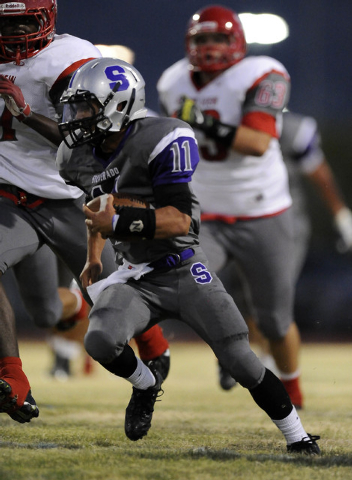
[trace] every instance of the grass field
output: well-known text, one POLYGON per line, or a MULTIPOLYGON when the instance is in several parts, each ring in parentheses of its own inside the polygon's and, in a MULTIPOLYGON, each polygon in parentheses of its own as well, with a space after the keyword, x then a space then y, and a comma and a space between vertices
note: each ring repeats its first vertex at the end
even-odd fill
POLYGON ((352 479, 352 346, 348 344, 304 344, 301 355, 306 406, 300 415, 307 432, 322 436, 319 444, 323 454, 316 458, 287 455, 284 438, 267 416, 255 405, 247 391, 239 386, 227 393, 217 386, 216 365, 210 349, 202 343, 171 344, 172 361, 170 375, 164 385, 165 393, 156 407, 152 427, 147 437, 137 442, 131 442, 124 435, 124 411, 130 398, 131 386, 126 382, 111 375, 96 364, 92 376, 83 376, 79 360, 75 365, 75 375, 68 382, 60 382, 45 375, 51 359, 45 343, 21 343, 20 348, 25 370, 31 381, 33 393, 40 408, 40 416, 29 424, 23 425, 15 423, 5 414, 0 414, 0 480, 203 480, 221 479, 298 480, 352 479))

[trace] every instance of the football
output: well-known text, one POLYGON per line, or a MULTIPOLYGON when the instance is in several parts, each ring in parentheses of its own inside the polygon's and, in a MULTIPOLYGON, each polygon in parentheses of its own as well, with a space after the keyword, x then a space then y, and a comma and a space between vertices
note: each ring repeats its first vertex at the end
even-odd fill
MULTIPOLYGON (((136 196, 131 195, 122 193, 112 193, 114 200, 114 206, 123 206, 139 208, 149 208, 149 203, 148 203, 141 199, 136 196)), ((90 201, 87 206, 91 211, 96 212, 106 209, 105 208, 107 200, 109 194, 104 194, 97 197, 90 201)))
MULTIPOLYGON (((137 196, 135 196, 123 193, 111 193, 114 198, 114 206, 122 206, 138 208, 150 208, 150 203, 146 202, 137 196)), ((91 211, 96 212, 104 210, 107 202, 108 194, 104 194, 99 196, 88 202, 87 206, 91 211)), ((139 242, 143 239, 135 236, 127 237, 118 237, 114 236, 115 239, 122 242, 139 242)))

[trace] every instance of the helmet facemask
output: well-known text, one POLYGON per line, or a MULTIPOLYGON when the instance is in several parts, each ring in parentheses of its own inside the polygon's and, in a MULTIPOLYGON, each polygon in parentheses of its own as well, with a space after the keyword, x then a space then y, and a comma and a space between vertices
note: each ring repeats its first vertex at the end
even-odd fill
MULTIPOLYGON (((234 41, 231 35, 223 34, 223 42, 219 43, 215 42, 210 44, 201 44, 198 40, 201 35, 195 35, 190 39, 188 55, 195 71, 199 70, 212 72, 213 71, 224 70, 236 62, 236 52, 233 47, 234 41)), ((219 35, 217 32, 212 35, 219 35)))
POLYGON ((14 61, 20 66, 22 60, 32 57, 49 44, 53 40, 55 32, 56 14, 56 1, 52 0, 41 0, 35 3, 39 8, 32 8, 32 2, 29 1, 21 3, 10 3, 0 4, 0 57, 8 61, 14 61), (22 33, 18 35, 10 34, 4 35, 3 29, 10 25, 12 21, 17 23, 19 19, 23 20, 24 24, 30 22, 37 27, 35 32, 27 33, 22 33))
POLYGON ((95 145, 103 138, 107 136, 112 125, 111 121, 104 115, 104 107, 94 94, 83 90, 79 90, 74 94, 61 97, 61 102, 64 103, 63 116, 63 121, 59 125, 60 132, 63 137, 66 144, 70 149, 87 143, 95 145))

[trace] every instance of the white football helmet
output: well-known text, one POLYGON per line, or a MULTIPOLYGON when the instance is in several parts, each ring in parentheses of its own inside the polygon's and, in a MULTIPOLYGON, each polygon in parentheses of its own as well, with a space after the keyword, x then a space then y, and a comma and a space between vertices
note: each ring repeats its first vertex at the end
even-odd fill
POLYGON ((85 143, 93 143, 111 133, 121 131, 133 121, 145 117, 147 113, 145 106, 145 83, 142 76, 135 67, 119 59, 105 57, 89 61, 77 70, 74 74, 67 89, 63 94, 60 100, 64 105, 63 120, 59 125, 59 129, 67 145, 72 148, 85 143))

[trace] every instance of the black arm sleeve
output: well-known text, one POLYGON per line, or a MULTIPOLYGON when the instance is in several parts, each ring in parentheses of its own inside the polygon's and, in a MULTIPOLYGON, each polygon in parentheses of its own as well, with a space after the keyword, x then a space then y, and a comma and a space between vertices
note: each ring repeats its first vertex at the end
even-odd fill
POLYGON ((178 183, 176 184, 170 184, 159 186, 154 188, 154 192, 156 203, 156 208, 159 208, 167 206, 172 206, 176 208, 181 212, 190 216, 192 216, 192 197, 190 189, 188 183, 178 183))

